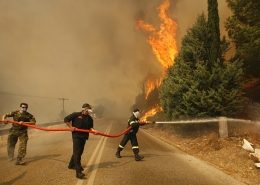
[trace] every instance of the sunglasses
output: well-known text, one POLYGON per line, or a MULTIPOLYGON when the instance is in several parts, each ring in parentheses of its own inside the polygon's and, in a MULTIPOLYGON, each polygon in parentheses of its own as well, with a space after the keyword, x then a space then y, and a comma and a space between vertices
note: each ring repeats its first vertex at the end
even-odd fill
POLYGON ((23 108, 27 109, 29 107, 20 107, 23 108))

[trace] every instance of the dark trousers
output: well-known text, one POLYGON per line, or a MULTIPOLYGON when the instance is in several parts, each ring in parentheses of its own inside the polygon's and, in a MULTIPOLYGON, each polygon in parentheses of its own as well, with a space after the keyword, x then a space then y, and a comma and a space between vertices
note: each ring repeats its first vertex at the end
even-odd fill
POLYGON ((74 137, 72 137, 73 141, 73 155, 72 153, 71 159, 69 163, 69 167, 73 167, 75 168, 77 173, 80 172, 81 172, 81 157, 84 150, 84 147, 86 142, 86 138, 74 137))
POLYGON ((122 151, 125 146, 129 140, 131 141, 132 149, 134 153, 134 154, 138 154, 139 152, 139 148, 137 139, 136 134, 137 133, 130 133, 132 132, 129 133, 124 135, 124 136, 119 145, 118 150, 121 151, 122 151))

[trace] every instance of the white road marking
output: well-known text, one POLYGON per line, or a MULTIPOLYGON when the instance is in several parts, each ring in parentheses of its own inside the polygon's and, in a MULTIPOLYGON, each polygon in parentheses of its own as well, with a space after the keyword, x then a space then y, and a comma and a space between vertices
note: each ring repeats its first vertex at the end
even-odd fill
MULTIPOLYGON (((102 156, 105 145, 108 138, 109 137, 105 137, 105 138, 102 145, 97 158, 95 162, 95 166, 94 166, 92 171, 88 179, 88 181, 87 185, 93 185, 94 183, 95 177, 98 170, 98 167, 100 163, 101 157, 102 156)), ((108 133, 110 132, 111 128, 112 125, 110 125, 107 132, 108 133)))
MULTIPOLYGON (((88 168, 88 167, 92 165, 94 160, 97 155, 98 150, 99 152, 99 154, 98 159, 100 155, 101 157, 102 151, 103 153, 104 144, 107 139, 106 137, 102 136, 101 137, 101 138, 98 143, 94 151, 91 156, 89 162, 88 160, 87 169, 84 170, 84 172, 87 172, 88 168), (101 150, 99 150, 99 149, 101 145, 102 145, 101 150), (102 144, 103 143, 103 146, 102 144)), ((78 180, 76 185, 82 185, 84 181, 84 179, 80 179, 78 180)), ((106 130, 105 132, 106 134, 110 132, 111 128, 112 125, 110 125, 106 130)), ((92 173, 89 175, 92 176, 92 173)), ((93 168, 97 166, 95 164, 95 166, 93 168)), ((97 159, 96 162, 97 164, 97 159)))

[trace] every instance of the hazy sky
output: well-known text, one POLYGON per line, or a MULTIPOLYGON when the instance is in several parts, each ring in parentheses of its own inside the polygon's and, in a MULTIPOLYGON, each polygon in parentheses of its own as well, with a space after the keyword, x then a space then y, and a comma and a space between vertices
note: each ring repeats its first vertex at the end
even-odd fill
MULTIPOLYGON (((67 112, 80 110, 82 103, 87 102, 95 105, 102 104, 107 108, 107 112, 119 116, 127 116, 137 94, 141 92, 143 80, 150 74, 157 74, 160 70, 150 48, 146 42, 144 33, 136 29, 135 22, 137 18, 142 18, 147 22, 159 25, 156 7, 163 1, 159 0, 98 0, 92 1, 85 0, 0 0, 0 64, 1 68, 0 79, 0 91, 9 93, 53 98, 41 98, 37 97, 31 98, 21 96, 0 94, 0 114, 16 109, 20 102, 27 101, 30 105, 30 110, 41 121, 55 120, 61 108, 61 101, 55 98, 61 97, 70 98, 66 103, 67 112)), ((197 15, 207 10, 207 0, 171 0, 170 16, 177 20, 178 26, 178 44, 185 32, 194 22, 197 15)), ((219 4, 221 23, 229 15, 224 0, 220 0, 219 4)))

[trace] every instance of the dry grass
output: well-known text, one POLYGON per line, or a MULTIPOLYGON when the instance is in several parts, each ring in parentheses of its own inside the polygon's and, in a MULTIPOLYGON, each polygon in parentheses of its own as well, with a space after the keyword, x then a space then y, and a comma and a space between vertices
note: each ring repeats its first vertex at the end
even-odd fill
POLYGON ((174 129, 170 126, 154 127, 147 128, 147 131, 154 135, 175 146, 176 146, 185 152, 201 159, 207 161, 223 171, 239 180, 251 185, 260 185, 260 170, 255 168, 253 160, 249 158, 249 152, 245 151, 242 147, 242 140, 245 138, 255 145, 256 148, 260 148, 260 135, 257 129, 252 126, 249 126, 241 128, 238 124, 234 127, 229 127, 230 133, 230 137, 226 139, 220 139, 217 132, 216 127, 199 126, 200 132, 193 126, 194 134, 192 134, 191 129, 183 128, 185 129, 174 129))

